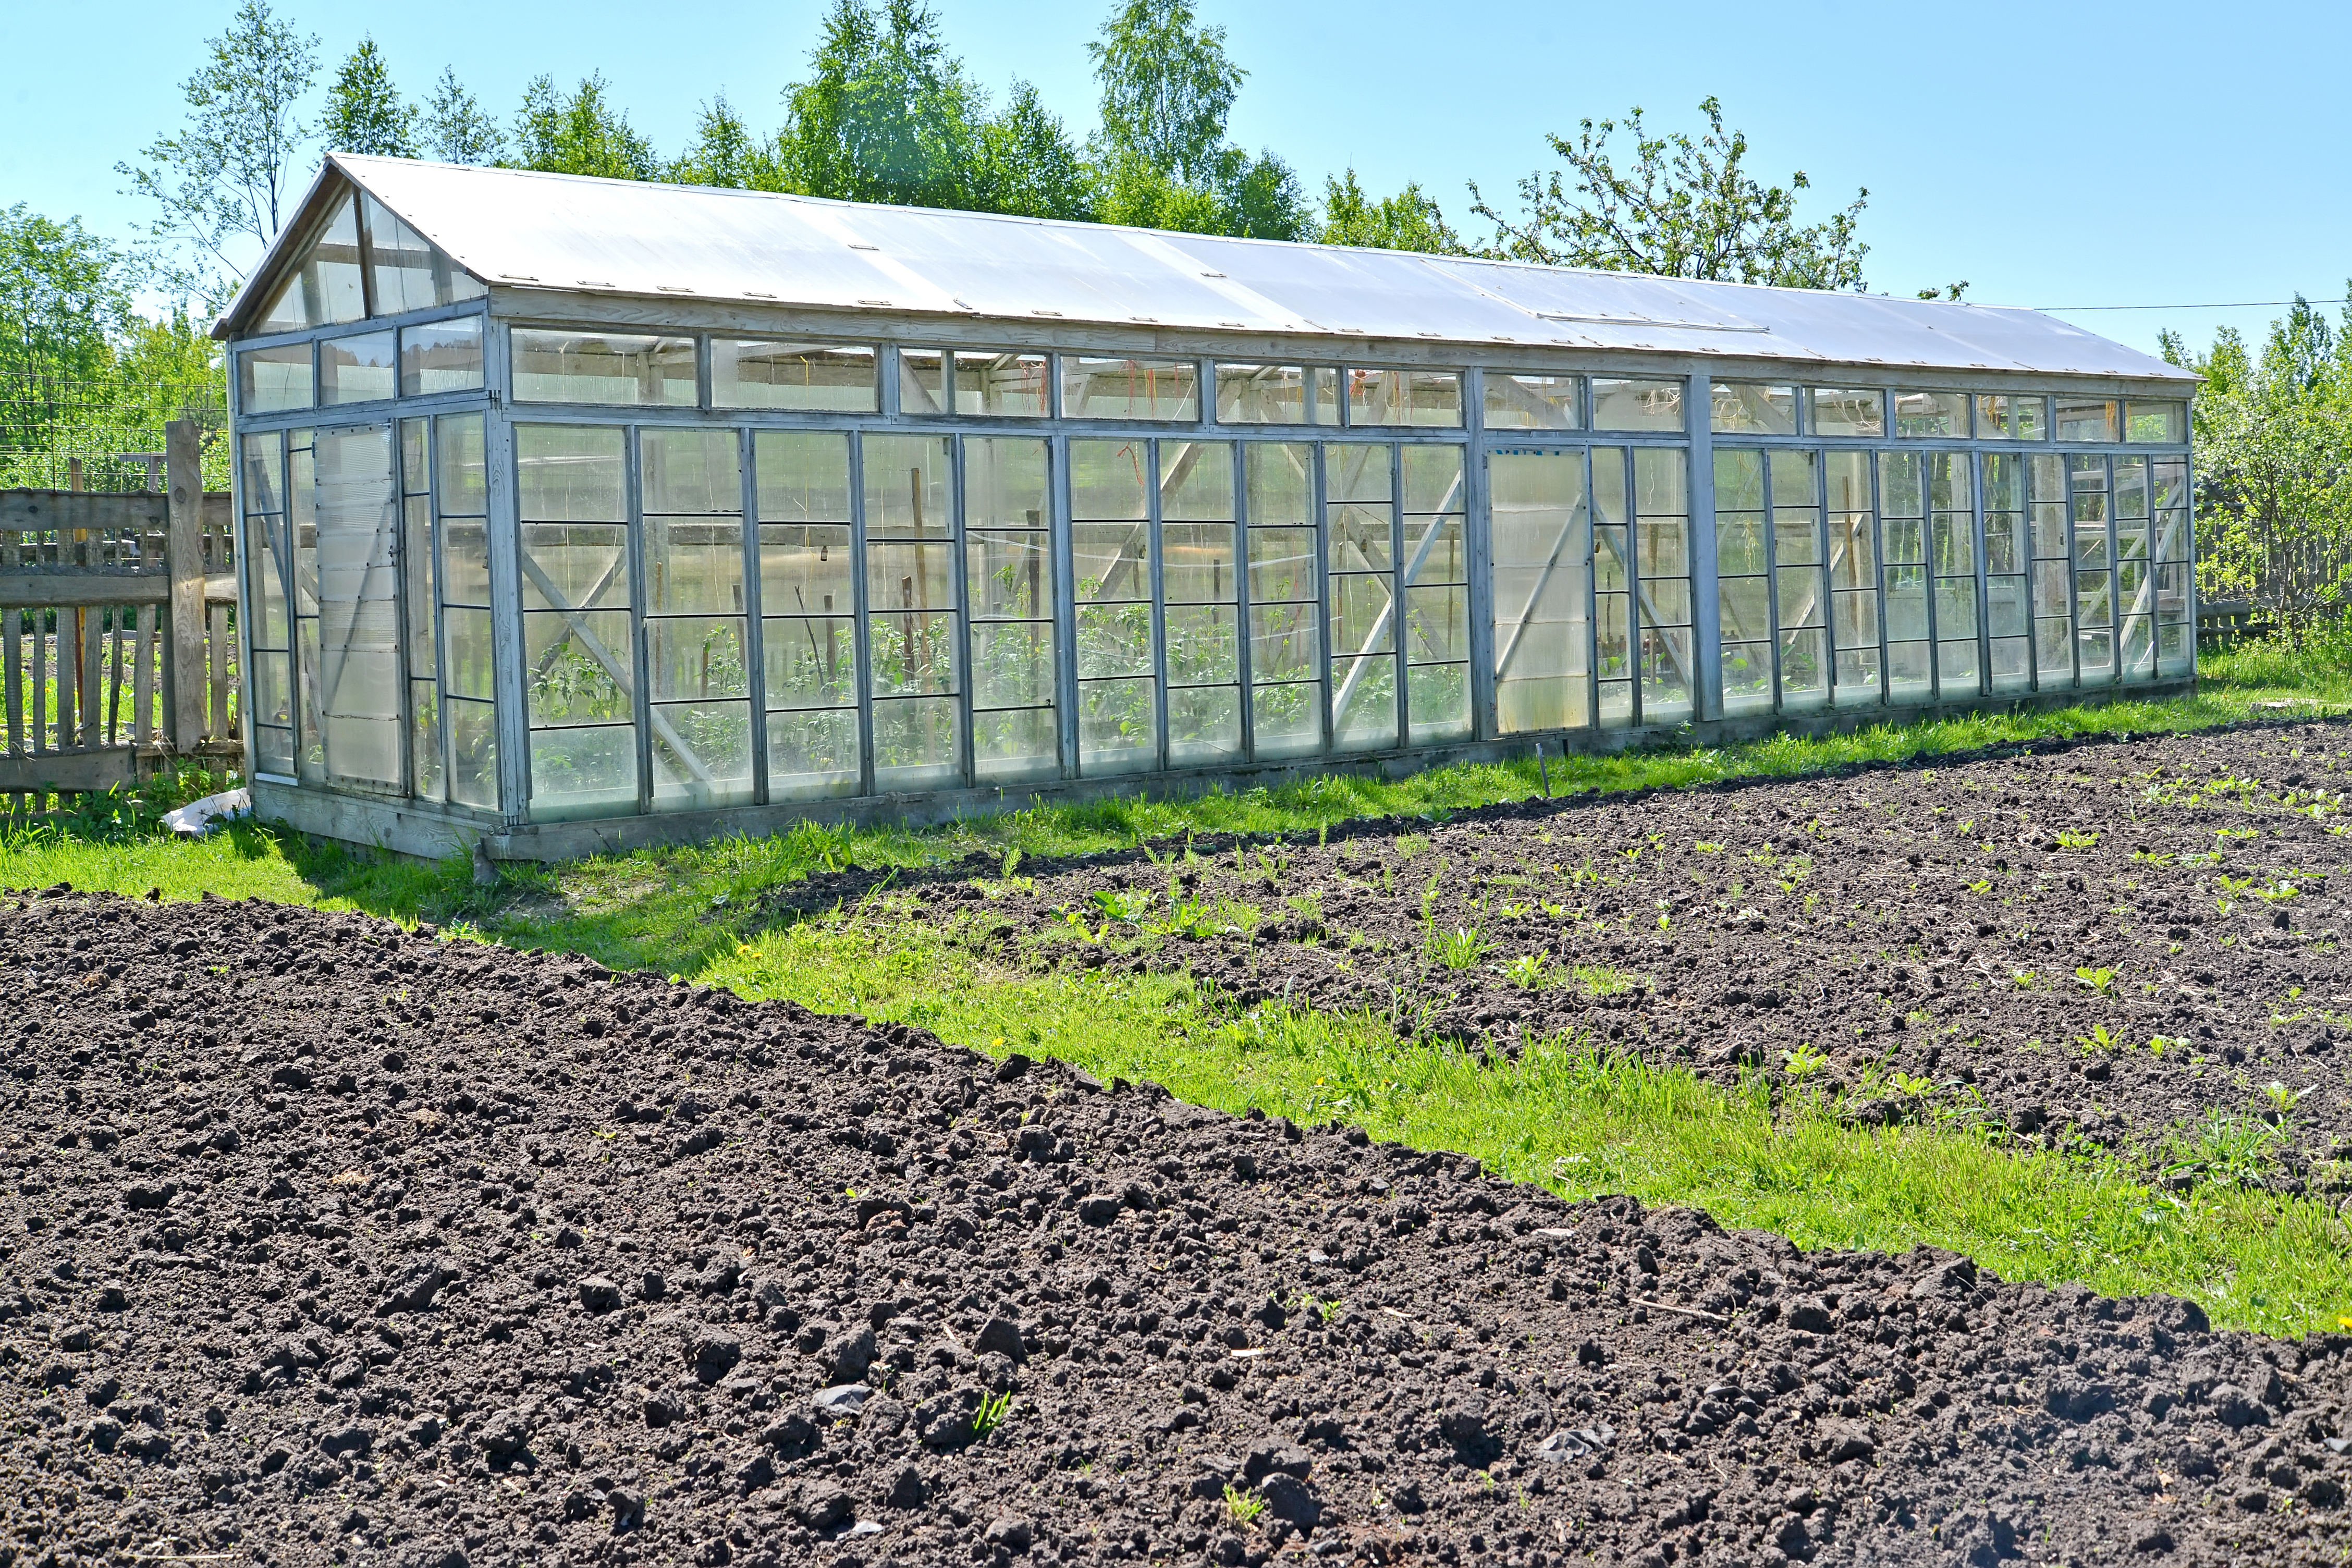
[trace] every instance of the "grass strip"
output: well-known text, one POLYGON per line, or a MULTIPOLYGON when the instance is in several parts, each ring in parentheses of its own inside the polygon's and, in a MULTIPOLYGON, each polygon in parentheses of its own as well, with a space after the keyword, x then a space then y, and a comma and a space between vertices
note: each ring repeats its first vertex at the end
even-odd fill
POLYGON ((743 942, 691 978, 762 997, 925 1027, 947 1040, 1001 1055, 1014 1049, 1067 1059, 1100 1078, 1151 1079, 1196 1104, 1361 1125, 1377 1137, 1476 1155, 1497 1171, 1570 1197, 1614 1192, 1705 1208, 1725 1225, 1769 1229, 1803 1245, 1902 1250, 1922 1242, 1969 1255, 2007 1279, 2080 1282, 2106 1294, 2166 1291, 2199 1300, 2216 1323, 2287 1336, 2343 1327, 2352 1310, 2352 1237, 2324 1202, 2213 1184, 2179 1198, 2153 1187, 2121 1158, 2047 1152, 1951 1110, 1923 1122, 1882 1129, 1850 1126, 1815 1097, 1788 1097, 1776 1108, 1760 1079, 1735 1091, 1568 1038, 1539 1043, 1507 1062, 1450 1046, 1401 1041, 1381 1019, 1265 1006, 1241 1011, 1188 976, 1021 972, 1004 967, 880 900, 743 942))

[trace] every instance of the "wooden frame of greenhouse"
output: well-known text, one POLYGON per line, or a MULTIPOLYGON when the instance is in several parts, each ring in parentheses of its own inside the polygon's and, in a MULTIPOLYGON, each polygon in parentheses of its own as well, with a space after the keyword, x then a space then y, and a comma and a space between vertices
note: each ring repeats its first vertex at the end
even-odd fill
POLYGON ((1400 772, 1436 762, 1845 725, 1939 710, 2187 689, 2196 661, 2187 372, 2032 310, 1582 271, 335 154, 215 331, 231 346, 247 744, 257 810, 310 832, 431 856, 481 837, 496 856, 541 858, 824 818, 933 820, 1034 795, 1235 786, 1334 766, 1400 772))

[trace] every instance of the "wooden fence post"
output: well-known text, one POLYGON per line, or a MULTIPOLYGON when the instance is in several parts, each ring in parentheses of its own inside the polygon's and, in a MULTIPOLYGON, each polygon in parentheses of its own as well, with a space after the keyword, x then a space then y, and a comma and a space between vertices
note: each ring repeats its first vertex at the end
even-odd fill
POLYGON ((207 685, 205 663, 205 565, 202 532, 203 489, 198 426, 193 420, 177 420, 166 426, 167 528, 165 560, 170 584, 167 671, 171 707, 170 745, 184 757, 195 750, 205 731, 207 685))

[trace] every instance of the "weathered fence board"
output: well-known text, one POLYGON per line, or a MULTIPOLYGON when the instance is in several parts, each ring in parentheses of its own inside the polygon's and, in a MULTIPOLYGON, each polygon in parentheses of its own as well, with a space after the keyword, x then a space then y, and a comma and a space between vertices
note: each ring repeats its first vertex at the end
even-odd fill
POLYGON ((0 688, 5 688, 5 752, 0 754, 0 807, 45 810, 51 797, 129 784, 174 760, 201 758, 209 767, 240 764, 235 720, 235 535, 229 495, 202 492, 199 431, 191 422, 175 422, 167 430, 164 492, 0 491, 0 688))

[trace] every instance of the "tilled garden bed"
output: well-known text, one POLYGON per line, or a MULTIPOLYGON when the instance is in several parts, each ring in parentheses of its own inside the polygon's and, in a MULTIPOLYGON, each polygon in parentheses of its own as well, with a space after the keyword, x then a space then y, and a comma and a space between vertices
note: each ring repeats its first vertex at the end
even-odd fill
POLYGON ((217 901, 170 906, 63 895, 0 900, 7 1174, 0 1213, 0 1563, 1381 1563, 2336 1562, 2352 1541, 2344 1499, 2352 1339, 2277 1342, 2210 1331, 2193 1305, 2001 1284, 1950 1255, 1816 1252, 1617 1197, 1569 1205, 1454 1157, 1184 1106, 1158 1089, 946 1048, 925 1036, 340 917, 217 901))
POLYGON ((914 910, 1021 963, 1190 970, 1242 1002, 1373 1011, 1412 1035, 1510 1050, 1530 1037, 1567 1034, 1727 1081, 1760 1068, 1775 1087, 1822 1092, 1862 1117, 1897 1121, 1940 1110, 1996 1118, 2021 1133, 2161 1151, 2193 1181, 2203 1153, 2277 1142, 2293 1173, 2352 1137, 2352 973, 2343 951, 2352 733, 2332 722, 2016 749, 1965 760, 1696 790, 1532 800, 1453 817, 1349 823, 1307 841, 1172 844, 1055 866, 979 866, 904 875, 856 871, 781 889, 779 911, 799 916, 912 889, 914 910))

